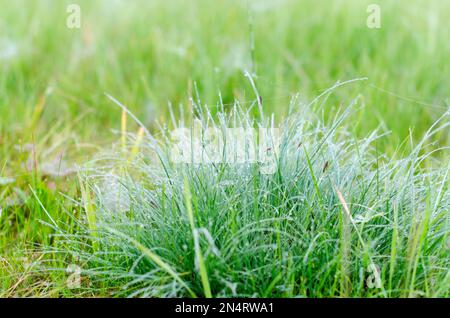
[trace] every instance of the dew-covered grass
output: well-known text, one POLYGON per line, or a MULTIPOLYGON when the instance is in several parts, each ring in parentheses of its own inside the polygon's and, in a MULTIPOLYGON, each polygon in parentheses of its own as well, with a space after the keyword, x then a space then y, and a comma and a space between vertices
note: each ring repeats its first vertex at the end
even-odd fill
MULTIPOLYGON (((55 231, 62 247, 59 252, 71 254, 71 259, 82 265, 81 273, 89 278, 88 291, 109 287, 113 295, 155 297, 447 297, 449 290, 448 208, 450 204, 449 165, 436 162, 424 148, 435 135, 450 125, 448 113, 434 123, 418 143, 412 142, 408 151, 394 158, 379 153, 375 147, 383 136, 376 132, 357 140, 345 129, 352 109, 358 101, 340 111, 327 123, 315 115, 322 106, 305 105, 294 99, 291 103, 289 116, 279 123, 280 139, 269 160, 275 169, 264 169, 265 162, 249 162, 226 159, 226 145, 236 141, 224 133, 219 153, 222 160, 211 162, 197 160, 202 151, 193 151, 192 161, 174 162, 172 136, 163 126, 157 140, 151 134, 139 141, 140 150, 137 156, 120 142, 112 150, 95 159, 81 181, 84 192, 93 194, 82 198, 87 220, 76 234, 60 231, 55 223, 55 231)), ((197 107, 193 120, 204 133, 207 128, 225 132, 226 128, 271 128, 274 124, 270 116, 253 119, 238 103, 231 113, 210 114, 207 108, 197 107)), ((199 149, 208 149, 207 136, 199 134, 203 142, 199 149)), ((194 145, 197 141, 192 134, 186 145, 194 145)), ((136 138, 130 135, 130 147, 136 147, 136 138)), ((242 156, 249 158, 247 150, 242 156)))
POLYGON ((262 296, 448 296, 448 249, 443 244, 448 234, 448 151, 449 129, 441 129, 427 137, 427 131, 440 119, 432 131, 448 122, 450 77, 450 22, 448 1, 414 1, 380 0, 381 29, 369 29, 366 24, 368 0, 307 1, 285 0, 168 1, 50 0, 0 0, 0 296, 106 296, 113 295, 262 296), (172 165, 167 160, 164 136, 182 120, 189 124, 193 113, 204 122, 208 120, 207 109, 218 126, 221 116, 237 115, 244 125, 271 125, 273 112, 275 126, 284 125, 291 134, 282 138, 287 146, 279 153, 279 173, 261 176, 255 166, 172 165), (106 95, 120 100, 154 137, 161 150, 151 149, 148 135, 106 95), (82 15, 80 29, 67 29, 67 4, 79 3, 82 15), (367 288, 367 279, 379 267, 383 288, 367 288), (67 282, 80 267, 82 289, 74 288, 67 282), (289 142, 302 135, 298 150, 289 142), (350 80, 354 81, 328 92, 331 86, 350 80), (185 224, 190 205, 194 223, 185 224), (341 124, 334 125, 354 99, 341 124), (134 222, 145 225, 137 233, 132 231, 134 222), (121 219, 123 224, 104 218, 109 214, 121 219), (132 197, 118 202, 124 190, 132 197), (268 116, 262 123, 260 109, 268 116), (121 215, 111 209, 127 210, 121 215))

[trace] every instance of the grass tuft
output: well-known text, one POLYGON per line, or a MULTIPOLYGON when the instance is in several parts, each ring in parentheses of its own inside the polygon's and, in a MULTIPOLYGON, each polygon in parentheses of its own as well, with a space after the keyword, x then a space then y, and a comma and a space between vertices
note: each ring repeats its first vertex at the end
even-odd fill
MULTIPOLYGON (((83 184, 93 192, 89 209, 95 216, 95 226, 88 217, 86 227, 77 234, 67 233, 59 237, 63 252, 73 255, 85 266, 83 274, 89 277, 89 290, 108 290, 121 296, 164 297, 182 296, 227 297, 241 296, 252 297, 364 297, 449 296, 448 265, 448 209, 450 202, 448 187, 448 167, 435 162, 423 148, 429 138, 449 125, 447 112, 429 129, 424 138, 403 157, 395 158, 380 155, 375 145, 381 136, 375 132, 360 140, 354 139, 346 129, 346 120, 351 112, 348 107, 328 123, 314 115, 323 104, 318 102, 306 104, 293 100, 289 116, 279 124, 281 131, 279 147, 274 153, 276 168, 271 174, 263 173, 264 164, 257 162, 227 162, 223 151, 221 162, 206 164, 194 159, 190 162, 176 163, 171 160, 172 144, 169 128, 162 127, 158 138, 143 135, 143 131, 129 141, 133 156, 114 151, 96 159, 94 169, 83 177, 83 184), (123 204, 111 204, 111 193, 115 193, 123 204), (101 188, 105 180, 109 180, 110 188, 101 188)), ((194 103, 193 129, 222 131, 226 128, 274 128, 274 119, 261 114, 255 119, 237 103, 231 113, 219 112, 214 116, 206 108, 194 103)), ((225 135, 224 144, 235 142, 235 138, 225 135)), ((191 135, 189 142, 192 152, 197 141, 191 135)))

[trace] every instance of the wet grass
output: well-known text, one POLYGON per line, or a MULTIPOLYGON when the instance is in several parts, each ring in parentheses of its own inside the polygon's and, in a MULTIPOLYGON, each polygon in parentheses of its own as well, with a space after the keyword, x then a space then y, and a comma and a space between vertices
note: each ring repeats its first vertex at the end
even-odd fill
MULTIPOLYGON (((351 138, 362 139, 377 128, 389 135, 376 141, 374 148, 377 153, 398 160, 410 155, 411 145, 419 143, 427 130, 449 107, 450 66, 447 61, 450 51, 449 7, 445 1, 379 1, 382 12, 382 28, 369 30, 366 25, 368 1, 180 1, 78 1, 82 11, 82 29, 67 29, 66 24, 68 1, 0 1, 0 296, 110 295, 108 284, 81 291, 66 288, 68 273, 58 270, 76 261, 69 255, 42 253, 60 247, 52 226, 52 219, 68 233, 74 234, 84 228, 85 206, 79 204, 88 193, 80 188, 76 171, 119 137, 113 132, 121 127, 121 111, 104 93, 109 93, 122 101, 153 132, 170 121, 169 104, 173 106, 175 118, 188 117, 195 103, 207 104, 214 115, 222 106, 226 112, 232 111, 236 99, 247 109, 257 101, 252 84, 243 72, 250 72, 260 96, 261 106, 267 114, 274 112, 277 123, 284 122, 292 97, 298 93, 301 104, 308 103, 337 82, 362 77, 368 78, 336 90, 326 98, 317 114, 324 125, 332 122, 339 110, 359 96, 358 103, 349 116, 345 129, 351 138), (42 268, 57 268, 53 272, 42 268)), ((406 295, 417 283, 424 295, 445 295, 444 285, 432 285, 423 256, 428 231, 435 211, 424 209, 429 219, 409 232, 411 239, 400 240, 404 232, 394 226, 402 221, 403 209, 391 207, 387 209, 392 227, 390 263, 382 268, 390 296, 406 295), (403 271, 406 275, 402 283, 397 273, 397 254, 412 260, 403 271)), ((296 287, 297 294, 314 295, 337 295, 341 290, 353 294, 344 278, 355 276, 353 263, 338 270, 343 286, 327 282, 313 294, 306 281, 296 287)), ((218 295, 219 277, 211 276, 206 259, 207 277, 201 274, 201 287, 193 280, 187 282, 194 292, 202 296, 209 280, 212 295, 218 295)), ((256 278, 248 282, 249 286, 259 285, 258 295, 272 295, 280 282, 276 270, 261 283, 256 278)), ((430 138, 422 151, 429 152, 448 145, 449 130, 441 130, 430 138)), ((437 152, 422 165, 448 170, 448 153, 437 152)), ((289 265, 292 281, 297 282, 298 274, 294 258, 289 265)), ((429 182, 429 193, 436 194, 442 185, 436 180, 429 182)), ((188 180, 193 199, 198 196, 195 180, 188 180)), ((347 257, 351 246, 341 245, 339 255, 347 257)), ((311 177, 316 174, 313 156, 307 170, 311 177)), ((340 235, 355 236, 353 230, 346 234, 343 217, 340 235)), ((128 131, 136 132, 139 126, 128 120, 128 131)), ((253 107, 249 115, 258 118, 258 107, 253 107)), ((237 205, 231 215, 246 212, 237 205)), ((307 267, 309 277, 314 277, 314 268, 307 267)), ((237 229, 244 224, 229 221, 237 229)), ((186 189, 179 183, 180 196, 186 189)), ((353 193, 343 193, 344 201, 353 193)), ((441 259, 449 256, 442 250, 441 259)), ((185 262, 178 269, 192 264, 185 262)))

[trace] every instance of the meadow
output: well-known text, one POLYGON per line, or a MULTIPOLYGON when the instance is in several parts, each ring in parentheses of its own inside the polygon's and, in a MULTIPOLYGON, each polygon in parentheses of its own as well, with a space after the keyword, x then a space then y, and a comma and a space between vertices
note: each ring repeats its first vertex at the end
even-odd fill
POLYGON ((449 159, 450 3, 443 1, 377 1, 381 10, 381 28, 367 27, 367 6, 374 1, 339 0, 159 1, 75 1, 81 7, 81 28, 67 27, 67 6, 74 1, 0 1, 0 297, 215 296, 308 297, 448 297, 450 289, 449 258, 449 159), (172 165, 167 147, 168 132, 182 119, 189 123, 195 116, 206 126, 284 127, 275 175, 263 175, 252 165, 172 165))

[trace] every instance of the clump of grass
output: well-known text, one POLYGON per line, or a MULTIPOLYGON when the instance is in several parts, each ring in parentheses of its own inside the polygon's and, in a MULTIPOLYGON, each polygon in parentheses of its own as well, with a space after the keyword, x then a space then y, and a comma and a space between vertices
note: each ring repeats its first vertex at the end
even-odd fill
MULTIPOLYGON (((133 150, 139 143, 140 151, 131 158, 123 138, 118 150, 95 160, 90 173, 82 178, 84 198, 89 197, 90 202, 80 202, 80 206, 89 206, 89 217, 79 225, 81 229, 77 234, 60 233, 61 251, 72 255, 82 267, 82 275, 89 277, 90 286, 80 286, 92 290, 108 290, 119 296, 166 297, 237 297, 442 297, 449 296, 449 278, 448 215, 450 203, 448 184, 449 166, 435 161, 425 149, 431 137, 449 126, 448 111, 427 131, 423 139, 401 158, 390 158, 377 152, 376 143, 382 136, 375 132, 363 139, 357 141, 345 128, 344 122, 350 111, 350 107, 342 111, 326 125, 312 110, 315 104, 303 105, 293 98, 288 117, 279 124, 281 134, 274 173, 263 174, 259 163, 172 163, 169 128, 161 126, 161 135, 156 138, 147 133, 147 138, 129 136, 133 150), (119 193, 117 202, 111 202, 110 192, 119 193)), ((214 127, 219 130, 232 127, 274 127, 273 118, 261 116, 255 120, 237 102, 231 113, 219 111, 215 117, 198 104, 193 111, 195 119, 203 127, 214 127)))

